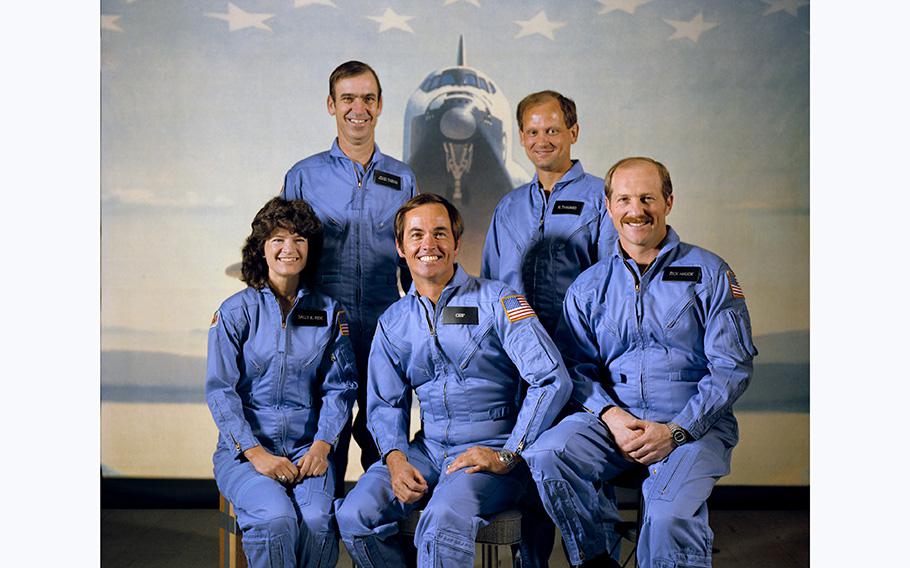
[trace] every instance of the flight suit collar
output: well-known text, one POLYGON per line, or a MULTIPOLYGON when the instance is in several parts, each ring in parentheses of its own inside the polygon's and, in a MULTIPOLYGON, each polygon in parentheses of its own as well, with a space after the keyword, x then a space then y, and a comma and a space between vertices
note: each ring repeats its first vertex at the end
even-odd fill
MULTIPOLYGON (((343 152, 338 143, 338 138, 336 137, 329 152, 329 155, 335 158, 351 161, 351 159, 343 152)), ((382 156, 379 146, 374 141, 374 150, 369 163, 367 167, 379 161, 382 156)))
MULTIPOLYGON (((455 274, 446 285, 441 294, 437 305, 441 305, 446 303, 448 299, 455 290, 469 281, 471 277, 463 270, 459 263, 455 263, 455 274)), ((416 285, 412 282, 408 294, 416 298, 420 297, 416 289, 416 285)))
MULTIPOLYGON (((305 284, 301 284, 298 289, 297 293, 296 298, 299 299, 307 295, 311 294, 311 292, 305 284)), ((270 296, 274 298, 275 296, 273 292, 269 286, 265 284, 259 291, 264 295, 270 296)))
MULTIPOLYGON (((580 161, 578 160, 572 160, 572 167, 555 183, 552 191, 554 194, 562 188, 577 179, 583 176, 585 172, 580 161)), ((533 191, 537 191, 540 187, 538 174, 535 172, 530 184, 530 189, 533 191)))
MULTIPOLYGON (((660 250, 655 260, 651 263, 651 267, 658 265, 662 260, 666 256, 679 245, 680 241, 679 236, 671 226, 667 224, 667 234, 661 244, 660 250)), ((621 262, 626 262, 626 255, 621 246, 620 238, 616 238, 612 255, 613 258, 617 258, 621 262)))

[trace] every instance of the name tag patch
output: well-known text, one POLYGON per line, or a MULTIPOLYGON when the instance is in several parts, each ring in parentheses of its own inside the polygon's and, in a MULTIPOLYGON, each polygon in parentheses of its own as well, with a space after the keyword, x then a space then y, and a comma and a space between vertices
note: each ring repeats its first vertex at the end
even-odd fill
POLYGON ((445 307, 443 313, 443 324, 478 325, 478 307, 445 307))
POLYGON ((557 201, 554 203, 553 212, 554 215, 561 214, 565 214, 580 215, 584 205, 584 202, 576 201, 557 201))
POLYGON ((396 190, 401 190, 401 177, 393 174, 377 170, 374 173, 374 181, 379 184, 392 188, 396 190))
POLYGON ((307 326, 324 327, 328 326, 327 315, 326 311, 322 310, 315 310, 297 309, 293 315, 292 322, 294 325, 301 326, 307 326))
POLYGON ((675 281, 692 282, 701 283, 701 267, 672 266, 663 269, 663 281, 675 281))

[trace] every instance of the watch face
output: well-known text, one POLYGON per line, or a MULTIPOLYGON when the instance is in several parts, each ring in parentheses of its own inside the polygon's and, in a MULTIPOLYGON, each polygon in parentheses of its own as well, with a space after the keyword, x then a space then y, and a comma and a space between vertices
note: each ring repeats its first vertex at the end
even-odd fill
POLYGON ((673 430, 673 438, 675 442, 679 445, 684 444, 687 440, 685 432, 680 429, 673 430))

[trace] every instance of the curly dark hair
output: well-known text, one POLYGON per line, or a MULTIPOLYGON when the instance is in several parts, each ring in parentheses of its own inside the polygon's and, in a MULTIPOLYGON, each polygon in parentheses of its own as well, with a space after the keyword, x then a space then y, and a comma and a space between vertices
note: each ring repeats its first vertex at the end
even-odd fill
POLYGON ((247 238, 242 250, 241 279, 250 286, 259 289, 268 285, 268 267, 264 254, 264 244, 275 230, 281 228, 306 238, 308 242, 308 252, 306 265, 301 275, 301 283, 311 282, 316 271, 322 243, 323 225, 307 201, 300 200, 288 201, 278 196, 268 201, 258 212, 251 223, 251 233, 247 238))

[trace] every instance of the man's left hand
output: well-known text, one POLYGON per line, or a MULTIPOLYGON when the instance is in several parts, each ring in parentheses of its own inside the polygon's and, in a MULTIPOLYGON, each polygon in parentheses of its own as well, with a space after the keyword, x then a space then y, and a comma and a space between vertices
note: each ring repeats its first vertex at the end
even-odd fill
POLYGON ((498 452, 492 448, 480 446, 475 446, 470 448, 456 457, 446 470, 448 475, 460 469, 467 468, 465 472, 469 474, 485 471, 500 475, 508 473, 511 470, 499 460, 498 452))
POLYGON ((670 454, 675 448, 670 430, 666 424, 644 420, 638 420, 636 426, 642 430, 642 434, 632 440, 625 449, 630 457, 639 463, 647 466, 660 461, 670 454))

